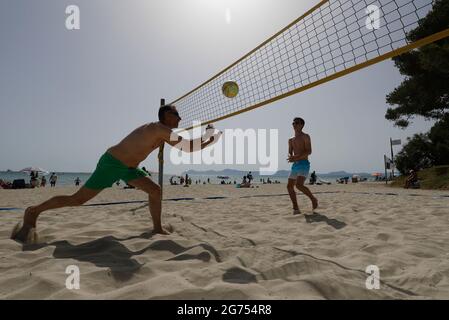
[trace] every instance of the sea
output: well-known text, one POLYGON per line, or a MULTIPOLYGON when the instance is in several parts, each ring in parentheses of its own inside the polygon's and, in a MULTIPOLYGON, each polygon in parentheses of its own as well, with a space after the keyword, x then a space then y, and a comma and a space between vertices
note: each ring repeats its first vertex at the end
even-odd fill
MULTIPOLYGON (((192 184, 203 184, 209 180, 211 184, 220 184, 222 180, 224 182, 234 184, 234 180, 237 184, 242 183, 243 175, 235 176, 226 176, 225 180, 221 176, 213 175, 208 175, 197 174, 188 176, 192 179, 192 184)), ((56 172, 57 177, 58 177, 56 185, 59 186, 74 186, 77 178, 81 179, 81 184, 85 183, 92 173, 74 172, 56 172)), ((17 179, 24 179, 28 184, 30 180, 29 174, 21 172, 7 171, 0 171, 0 180, 12 182, 17 179)), ((287 183, 288 177, 284 176, 274 176, 255 176, 252 182, 257 184, 267 182, 268 177, 273 182, 277 181, 281 183, 287 183)), ((181 176, 177 175, 166 174, 164 177, 164 185, 170 184, 170 178, 179 184, 181 176)), ((318 178, 324 181, 335 183, 338 177, 334 175, 318 174, 318 178)), ((152 173, 152 178, 156 183, 158 180, 158 173, 152 173)), ((49 184, 50 173, 46 175, 47 180, 47 184, 49 184)), ((369 176, 363 176, 370 181, 374 179, 369 176)), ((122 181, 120 185, 125 185, 122 181)))

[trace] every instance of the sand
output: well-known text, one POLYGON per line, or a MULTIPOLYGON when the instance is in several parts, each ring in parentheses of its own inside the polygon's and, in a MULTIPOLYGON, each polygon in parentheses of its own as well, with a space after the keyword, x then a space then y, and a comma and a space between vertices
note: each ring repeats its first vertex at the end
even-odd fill
MULTIPOLYGON (((41 243, 37 245, 22 245, 8 238, 12 229, 22 216, 23 210, 0 211, 0 299, 449 299, 449 192, 437 191, 392 189, 382 183, 311 186, 321 204, 313 216, 310 201, 303 195, 298 196, 303 215, 293 216, 285 185, 265 185, 252 189, 238 189, 233 186, 203 185, 186 188, 179 186, 164 186, 164 198, 192 197, 196 200, 163 201, 163 223, 175 231, 169 236, 151 234, 150 216, 145 202, 116 205, 66 208, 46 212, 39 218, 38 229, 41 243), (66 286, 66 267, 76 265, 80 272, 80 289, 69 290, 66 286), (380 272, 380 288, 371 290, 366 287, 367 274, 365 270, 370 265, 376 265, 380 272), (205 197, 227 197, 210 199, 205 197)), ((69 194, 75 191, 75 186, 26 190, 0 190, 0 207, 24 208, 58 194, 69 194)), ((113 187, 88 203, 146 200, 144 192, 113 187)))

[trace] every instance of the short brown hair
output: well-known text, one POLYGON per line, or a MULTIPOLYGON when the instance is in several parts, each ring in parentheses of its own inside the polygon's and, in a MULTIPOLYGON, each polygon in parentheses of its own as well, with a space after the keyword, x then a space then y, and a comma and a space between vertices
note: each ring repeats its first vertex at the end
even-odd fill
POLYGON ((158 113, 158 117, 159 121, 163 121, 165 116, 165 113, 169 111, 171 111, 177 108, 173 105, 165 105, 161 107, 160 106, 158 113))
POLYGON ((303 119, 299 117, 296 117, 292 120, 294 121, 298 121, 303 125, 305 125, 305 123, 304 119, 303 119))

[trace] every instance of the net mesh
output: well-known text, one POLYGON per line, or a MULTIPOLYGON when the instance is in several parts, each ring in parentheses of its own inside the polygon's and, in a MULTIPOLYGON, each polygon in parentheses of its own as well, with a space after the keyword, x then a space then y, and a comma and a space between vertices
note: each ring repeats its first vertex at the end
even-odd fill
POLYGON ((189 129, 194 121, 200 121, 204 124, 220 120, 269 103, 288 95, 298 92, 344 71, 355 67, 394 51, 409 44, 406 38, 407 32, 417 27, 418 23, 432 8, 432 0, 330 0, 323 1, 271 38, 236 62, 195 89, 173 102, 182 116, 181 127, 189 129), (239 86, 239 94, 231 99, 223 96, 221 86, 228 80, 236 81, 239 86))

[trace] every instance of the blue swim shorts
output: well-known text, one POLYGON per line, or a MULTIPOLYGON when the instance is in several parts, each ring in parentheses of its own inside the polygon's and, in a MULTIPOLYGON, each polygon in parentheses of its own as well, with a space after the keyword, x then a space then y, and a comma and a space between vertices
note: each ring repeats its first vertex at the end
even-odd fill
POLYGON ((306 178, 308 177, 310 169, 310 162, 307 160, 301 160, 294 162, 292 165, 291 171, 289 177, 289 179, 295 179, 299 176, 302 176, 306 178))

